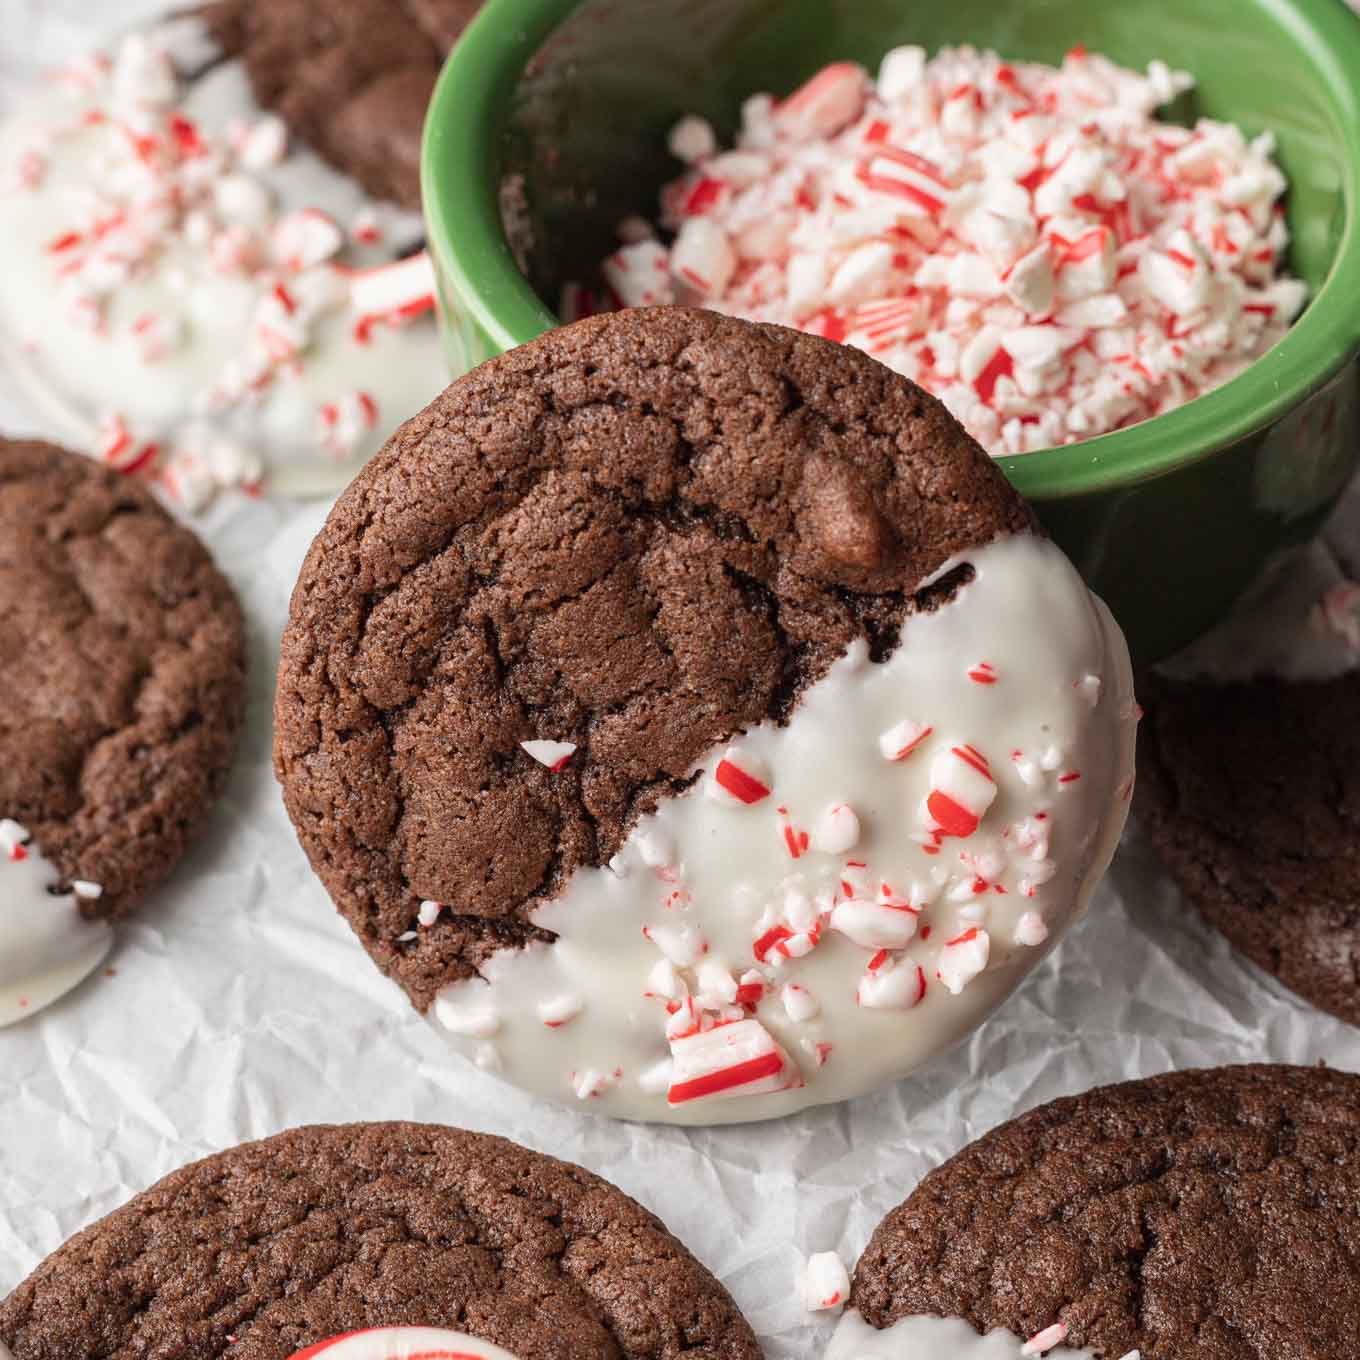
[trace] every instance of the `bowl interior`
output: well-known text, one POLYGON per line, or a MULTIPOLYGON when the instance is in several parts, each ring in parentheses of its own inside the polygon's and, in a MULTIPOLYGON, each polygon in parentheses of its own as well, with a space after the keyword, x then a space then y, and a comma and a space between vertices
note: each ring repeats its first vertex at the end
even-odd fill
POLYGON ((1359 308, 1319 296, 1360 281, 1360 243, 1354 223, 1360 148, 1360 25, 1338 0, 1014 0, 948 0, 492 0, 452 61, 436 98, 427 145, 427 196, 436 235, 452 240, 459 271, 486 310, 482 322, 501 345, 520 343, 553 324, 561 288, 568 280, 588 280, 615 243, 615 224, 629 212, 655 217, 659 187, 680 170, 664 148, 667 131, 684 112, 702 113, 730 138, 744 97, 758 90, 786 93, 827 61, 849 57, 874 70, 885 50, 908 41, 932 48, 971 41, 1014 58, 1056 62, 1077 42, 1137 69, 1156 57, 1194 73, 1198 87, 1173 112, 1179 122, 1205 115, 1238 123, 1249 135, 1273 129, 1290 186, 1291 268, 1314 289, 1310 311, 1264 363, 1226 387, 1152 423, 1068 448, 1001 460, 1024 493, 1043 496, 1169 471, 1178 456, 1231 442, 1262 427, 1335 373, 1360 343, 1359 308), (512 224, 509 243, 530 287, 510 274, 500 227, 502 212, 512 224), (467 81, 483 81, 470 122, 467 81))

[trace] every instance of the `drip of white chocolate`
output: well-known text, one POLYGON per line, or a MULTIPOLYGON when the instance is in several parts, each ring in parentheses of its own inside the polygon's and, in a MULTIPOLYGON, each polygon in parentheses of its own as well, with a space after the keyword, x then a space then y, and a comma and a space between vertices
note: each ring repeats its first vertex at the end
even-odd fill
MULTIPOLYGON (((970 1324, 958 1319, 923 1316, 907 1317, 882 1330, 869 1326, 856 1311, 850 1311, 842 1316, 825 1353, 825 1360, 1028 1360, 1036 1355, 1049 1354, 1056 1360, 1097 1360, 1093 1351, 1082 1348, 1060 1346, 1058 1340, 1046 1345, 1042 1334, 1028 1342, 1001 1328, 980 1336, 970 1324)), ((1121 1360, 1139 1360, 1137 1351, 1125 1355, 1121 1360)))
POLYGON ((1003 539, 964 555, 975 577, 939 610, 906 619, 896 651, 879 665, 859 642, 802 696, 786 724, 763 723, 701 761, 695 786, 640 820, 608 867, 579 871, 533 918, 556 942, 492 955, 477 978, 445 987, 433 1008, 437 1024, 463 1053, 526 1088, 621 1117, 696 1124, 758 1119, 853 1096, 898 1079, 972 1030, 1006 997, 1085 908, 1123 830, 1132 784, 1135 709, 1128 653, 1115 623, 1055 546, 1028 535, 1003 539))
POLYGON ((86 921, 81 915, 77 893, 57 894, 50 890, 60 882, 60 875, 15 822, 0 820, 0 1028, 26 1018, 70 991, 99 966, 111 948, 114 933, 106 923, 86 921))

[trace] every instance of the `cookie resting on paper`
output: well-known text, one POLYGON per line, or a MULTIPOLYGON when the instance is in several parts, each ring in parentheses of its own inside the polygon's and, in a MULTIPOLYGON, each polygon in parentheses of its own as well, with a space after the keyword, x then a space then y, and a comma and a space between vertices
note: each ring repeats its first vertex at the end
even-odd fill
POLYGON ((236 598, 198 539, 163 510, 145 488, 86 459, 44 443, 0 439, 0 616, 7 642, 0 652, 0 692, 7 698, 0 719, 0 1023, 21 1018, 66 991, 100 962, 110 943, 107 923, 126 917, 173 868, 203 824, 226 778, 245 711, 244 625, 236 598))
POLYGON ((1189 902, 1243 954, 1302 997, 1351 1024, 1360 1024, 1360 669, 1324 679, 1259 678, 1223 684, 1203 679, 1159 679, 1147 689, 1147 715, 1139 737, 1140 786, 1136 801, 1139 822, 1189 902))
POLYGON ((176 1171, 57 1250, 0 1305, 0 1338, 19 1360, 138 1360, 151 1354, 174 1354, 184 1360, 279 1360, 350 1331, 403 1326, 453 1328, 528 1360, 760 1360, 755 1337, 726 1290, 655 1217, 610 1183, 581 1168, 492 1136, 412 1122, 302 1128, 234 1148, 176 1171))
POLYGON ((276 700, 276 770, 309 859, 370 954, 461 1051, 520 1085, 615 1115, 696 1123, 750 1120, 856 1094, 895 1079, 982 1021, 1084 908, 1126 818, 1135 715, 1124 640, 1001 474, 936 401, 863 354, 816 338, 686 309, 643 309, 580 322, 481 366, 406 425, 340 500, 308 555, 293 597, 276 700))
POLYGON ((1047 1104, 991 1131, 935 1171, 877 1228, 854 1273, 851 1306, 827 1352, 828 1359, 1007 1360, 1047 1353, 1056 1360, 1078 1353, 1101 1360, 1255 1360, 1266 1355, 1335 1360, 1360 1354, 1360 1264, 1355 1207, 1360 1201, 1360 1076, 1319 1068, 1258 1065, 1183 1072, 1110 1086, 1047 1104))

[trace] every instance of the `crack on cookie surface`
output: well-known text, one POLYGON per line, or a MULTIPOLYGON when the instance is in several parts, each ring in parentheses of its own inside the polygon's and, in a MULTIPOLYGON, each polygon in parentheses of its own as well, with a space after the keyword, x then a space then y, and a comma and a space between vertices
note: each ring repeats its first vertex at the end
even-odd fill
POLYGON ((941 408, 863 354, 808 337, 681 309, 627 314, 559 332, 476 370, 399 431, 341 499, 310 552, 293 598, 276 703, 276 768, 303 844, 338 905, 377 959, 424 1009, 444 983, 469 975, 504 939, 477 922, 527 920, 578 869, 608 862, 638 817, 689 785, 697 759, 748 726, 783 717, 856 637, 886 658, 907 611, 937 607, 965 582, 967 567, 921 591, 948 558, 1034 522, 1003 476, 941 408), (519 748, 533 738, 572 741, 578 749, 562 771, 547 772, 519 748), (451 904, 451 911, 397 950, 422 898, 451 904))
POLYGON ((117 1360, 169 1352, 189 1360, 286 1360, 296 1349, 345 1332, 379 1326, 420 1325, 462 1329, 528 1360, 759 1360, 756 1340, 727 1292, 650 1213, 605 1180, 495 1137, 412 1123, 308 1127, 229 1151, 174 1173, 55 1252, 0 1307, 0 1335, 21 1360, 117 1360))
POLYGON ((114 919, 124 916, 172 869, 204 821, 225 781, 245 714, 245 627, 234 595, 195 536, 172 519, 143 488, 87 459, 38 442, 0 440, 0 624, 11 644, 0 650, 0 690, 8 700, 0 721, 0 814, 23 823, 66 880, 82 879, 101 884, 103 896, 81 902, 86 916, 114 919))
POLYGON ((1118 1085, 1046 1105, 994 1130, 928 1176, 910 1198, 881 1223, 855 1270, 852 1303, 877 1328, 917 1313, 962 1317, 982 1331, 1002 1326, 1025 1338, 1061 1319, 1068 1326, 1066 1345, 1091 1348, 1105 1360, 1139 1349, 1145 1360, 1256 1360, 1281 1353, 1324 1358, 1360 1352, 1360 1077, 1320 1069, 1258 1066, 1181 1073, 1118 1085))

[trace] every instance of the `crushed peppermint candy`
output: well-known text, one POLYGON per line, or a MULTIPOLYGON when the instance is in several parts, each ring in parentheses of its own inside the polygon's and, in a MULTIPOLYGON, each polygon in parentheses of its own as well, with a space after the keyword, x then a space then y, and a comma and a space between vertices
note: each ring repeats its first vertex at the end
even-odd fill
POLYGON ((805 1308, 809 1311, 841 1310, 850 1295, 850 1280, 846 1267, 837 1253, 833 1252, 813 1253, 806 1262, 801 1278, 801 1292, 805 1308))
POLYGON ((528 740, 520 743, 522 749, 536 761, 554 773, 563 769, 577 749, 576 744, 564 741, 542 740, 528 740))
POLYGON ((224 487, 257 494, 269 464, 285 489, 312 491, 339 484, 327 462, 349 462, 376 449, 384 432, 438 390, 442 366, 432 325, 393 338, 373 375, 377 393, 353 388, 375 326, 403 329, 433 308, 433 272, 425 252, 392 260, 416 239, 414 219, 389 232, 401 214, 375 205, 353 206, 357 191, 289 141, 283 121, 250 105, 243 75, 230 64, 190 81, 175 68, 166 34, 153 31, 126 35, 112 51, 68 66, 31 115, 13 120, 0 140, 0 180, 15 200, 0 211, 13 256, 10 288, 0 289, 4 325, 19 329, 39 384, 57 383, 90 425, 94 455, 123 473, 146 477, 182 509, 199 511, 224 487), (45 355, 64 351, 62 325, 106 345, 110 362, 48 365, 45 355), (50 317, 25 322, 38 281, 53 294, 50 317), (126 374, 126 357, 133 357, 145 374, 126 374), (307 201, 315 196, 352 222, 307 201))
POLYGON ((1234 377, 1278 341, 1306 302, 1307 286, 1281 271, 1289 237, 1279 200, 1286 186, 1269 132, 1250 141, 1233 125, 1202 119, 1192 128, 1158 120, 1156 112, 1192 87, 1191 77, 1153 61, 1144 76, 1075 47, 1058 67, 1012 61, 964 46, 929 58, 917 47, 888 52, 875 79, 855 63, 834 62, 783 101, 752 96, 734 149, 721 150, 709 124, 690 115, 675 125, 669 147, 689 168, 662 191, 661 225, 672 237, 668 247, 630 218, 622 245, 602 266, 606 297, 589 299, 590 309, 681 302, 793 327, 862 348, 937 395, 993 455, 1014 454, 1077 442, 1169 411, 1234 377))

